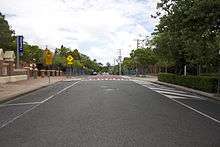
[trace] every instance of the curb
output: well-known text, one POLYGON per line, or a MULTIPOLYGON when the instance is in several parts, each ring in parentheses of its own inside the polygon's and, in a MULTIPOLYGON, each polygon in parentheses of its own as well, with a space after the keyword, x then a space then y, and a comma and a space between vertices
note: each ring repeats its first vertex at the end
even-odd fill
POLYGON ((215 100, 220 101, 220 97, 218 97, 213 94, 208 93, 201 91, 189 88, 182 86, 172 84, 158 81, 154 81, 153 83, 167 86, 179 89, 193 93, 195 93, 201 96, 207 97, 213 100, 215 100))
POLYGON ((20 96, 26 95, 27 94, 38 90, 49 86, 57 83, 63 81, 62 79, 61 81, 59 81, 46 85, 34 88, 28 91, 21 92, 13 95, 4 97, 4 100, 0 100, 0 104, 2 104, 10 101, 15 99, 20 96))

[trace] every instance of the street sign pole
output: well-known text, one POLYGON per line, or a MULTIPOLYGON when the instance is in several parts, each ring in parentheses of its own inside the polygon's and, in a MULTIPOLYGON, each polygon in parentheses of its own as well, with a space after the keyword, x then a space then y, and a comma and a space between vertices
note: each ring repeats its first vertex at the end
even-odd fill
POLYGON ((20 68, 19 62, 20 60, 20 56, 24 55, 23 54, 23 36, 17 36, 16 38, 17 52, 16 66, 17 69, 20 68))
POLYGON ((72 74, 72 65, 74 61, 74 58, 70 55, 68 55, 66 59, 66 61, 67 65, 70 65, 66 67, 70 68, 69 69, 69 73, 68 74, 71 78, 72 74))
POLYGON ((18 46, 19 42, 19 36, 17 36, 16 40, 17 48, 17 52, 16 65, 16 69, 19 69, 19 44, 18 46))

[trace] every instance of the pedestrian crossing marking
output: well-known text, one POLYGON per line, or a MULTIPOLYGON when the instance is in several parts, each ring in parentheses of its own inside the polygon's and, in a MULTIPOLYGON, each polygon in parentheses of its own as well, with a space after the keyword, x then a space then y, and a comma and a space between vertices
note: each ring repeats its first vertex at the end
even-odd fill
POLYGON ((154 91, 162 95, 172 99, 188 99, 203 100, 207 100, 207 98, 198 96, 199 95, 193 95, 192 93, 175 89, 176 88, 169 87, 165 87, 167 86, 157 84, 150 82, 147 83, 143 81, 139 81, 131 80, 137 83, 154 91))
POLYGON ((179 96, 170 95, 162 94, 164 96, 168 97, 172 99, 191 99, 191 98, 179 96))
POLYGON ((200 97, 186 94, 183 94, 172 92, 159 91, 155 91, 162 94, 171 95, 181 96, 191 98, 202 99, 200 97))

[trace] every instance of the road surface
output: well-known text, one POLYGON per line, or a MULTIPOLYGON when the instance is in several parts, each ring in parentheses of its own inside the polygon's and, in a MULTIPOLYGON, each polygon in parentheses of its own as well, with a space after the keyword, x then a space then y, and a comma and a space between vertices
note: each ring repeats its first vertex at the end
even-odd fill
POLYGON ((40 147, 49 146, 54 147, 67 146, 74 147, 72 146, 106 147, 123 146, 127 147, 132 146, 146 146, 177 147, 181 146, 186 147, 192 147, 196 146, 201 147, 220 147, 220 103, 183 91, 147 82, 138 81, 134 81, 124 77, 105 75, 107 76, 92 76, 86 77, 81 80, 72 80, 61 82, 19 97, 6 103, 0 105, 0 146, 5 147, 19 146, 28 147, 40 147))

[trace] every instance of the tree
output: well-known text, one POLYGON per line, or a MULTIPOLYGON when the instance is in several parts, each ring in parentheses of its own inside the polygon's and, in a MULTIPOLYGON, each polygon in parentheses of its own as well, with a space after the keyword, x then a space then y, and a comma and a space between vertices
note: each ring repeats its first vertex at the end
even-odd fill
POLYGON ((16 51, 16 39, 14 35, 15 34, 13 30, 11 30, 9 25, 7 21, 6 22, 5 17, 0 11, 0 48, 4 49, 5 50, 11 50, 16 51))
POLYGON ((135 64, 137 68, 139 73, 144 74, 145 74, 145 71, 148 66, 148 65, 155 64, 157 62, 156 57, 154 53, 151 48, 143 48, 141 49, 137 49, 132 51, 130 55, 135 64))
POLYGON ((30 63, 34 62, 38 64, 43 62, 43 50, 38 47, 37 45, 30 45, 27 43, 25 43, 24 46, 24 53, 22 57, 21 55, 21 60, 25 62, 30 63))
POLYGON ((220 4, 220 0, 186 0, 182 1, 178 0, 162 0, 158 4, 158 8, 165 13, 160 19, 160 22, 155 32, 154 31, 157 52, 160 52, 161 56, 162 53, 167 60, 171 58, 175 63, 176 69, 176 73, 181 74, 183 73, 183 66, 188 64, 197 65, 213 65, 218 63, 218 53, 219 45, 218 47, 220 24, 220 10, 219 12, 220 4))
POLYGON ((59 55, 63 57, 67 56, 68 53, 71 52, 70 48, 67 48, 62 45, 61 46, 61 47, 56 49, 56 54, 59 55))

